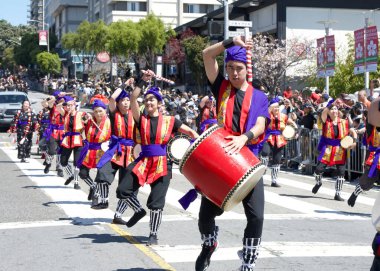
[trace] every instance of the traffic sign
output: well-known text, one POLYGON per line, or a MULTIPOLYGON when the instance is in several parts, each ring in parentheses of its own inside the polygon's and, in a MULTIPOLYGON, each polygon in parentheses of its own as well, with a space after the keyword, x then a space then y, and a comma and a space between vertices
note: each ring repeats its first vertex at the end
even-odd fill
POLYGON ((234 21, 230 20, 229 22, 229 26, 236 27, 252 27, 252 21, 234 21))
POLYGON ((244 31, 229 31, 228 33, 229 37, 242 36, 246 35, 245 34, 244 29, 241 29, 244 31))

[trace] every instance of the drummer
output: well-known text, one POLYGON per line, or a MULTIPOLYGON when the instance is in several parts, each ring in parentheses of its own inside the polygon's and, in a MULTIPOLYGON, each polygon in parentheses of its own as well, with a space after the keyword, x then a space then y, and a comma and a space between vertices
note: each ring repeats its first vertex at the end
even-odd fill
POLYGON ((79 176, 90 188, 88 199, 89 201, 93 198, 96 188, 96 184, 90 176, 89 173, 91 168, 96 168, 98 162, 104 153, 104 152, 101 148, 101 144, 109 140, 111 135, 111 128, 110 121, 106 113, 107 106, 100 100, 94 100, 92 106, 93 111, 93 115, 86 115, 85 138, 86 138, 83 142, 83 148, 80 154, 80 157, 77 162, 77 166, 79 169, 79 176))
POLYGON ((316 194, 322 185, 322 175, 327 166, 336 166, 336 176, 337 176, 335 188, 336 192, 334 198, 337 201, 344 201, 340 194, 345 180, 344 176, 345 174, 345 166, 347 154, 346 149, 342 148, 340 145, 342 139, 350 134, 353 137, 354 141, 347 149, 355 148, 357 140, 357 135, 354 129, 349 127, 348 120, 340 118, 338 108, 334 100, 330 100, 326 108, 322 111, 321 118, 323 124, 322 133, 318 147, 320 154, 318 158, 318 163, 314 174, 315 176, 316 183, 312 190, 312 193, 316 194))
POLYGON ((369 150, 367 153, 367 157, 365 165, 365 170, 353 192, 348 200, 348 205, 352 207, 354 206, 358 195, 364 191, 368 191, 373 187, 374 183, 378 181, 380 174, 379 175, 380 163, 379 159, 380 155, 379 153, 380 147, 380 120, 379 103, 380 99, 377 99, 372 102, 368 112, 368 117, 366 125, 366 140, 369 150))
POLYGON ((272 155, 271 181, 271 187, 281 187, 277 182, 278 173, 279 173, 282 154, 283 150, 287 143, 285 138, 282 134, 287 124, 292 126, 295 130, 297 127, 296 123, 285 114, 281 113, 279 109, 279 99, 276 97, 271 100, 270 103, 269 112, 271 120, 268 130, 266 132, 266 136, 268 136, 268 140, 264 144, 263 149, 261 152, 261 161, 267 166, 269 159, 269 155, 271 151, 272 155))
MULTIPOLYGON (((258 157, 259 145, 263 140, 266 123, 269 123, 268 100, 266 96, 262 91, 252 88, 247 81, 247 65, 246 48, 252 48, 252 40, 245 41, 243 37, 238 36, 210 46, 203 51, 203 59, 207 76, 213 93, 217 101, 217 122, 232 134, 226 138, 230 141, 224 146, 226 152, 232 155, 239 152, 244 145, 248 146, 254 154, 258 157), (216 58, 227 49, 225 65, 229 80, 225 80, 219 69, 216 58)), ((254 189, 243 200, 243 205, 247 219, 247 225, 244 232, 243 247, 241 253, 242 263, 239 270, 253 270, 257 259, 261 240, 264 216, 264 193, 262 177, 254 189)), ((206 198, 202 196, 198 225, 203 243, 201 252, 196 261, 195 268, 198 271, 207 269, 210 263, 210 259, 218 244, 217 238, 218 234, 218 228, 215 224, 215 217, 222 214, 223 210, 206 198)))
MULTIPOLYGON (((166 156, 166 145, 171 137, 172 133, 180 132, 188 135, 193 138, 197 138, 198 134, 180 121, 172 116, 165 116, 160 113, 160 109, 163 99, 157 87, 150 87, 144 95, 144 101, 145 109, 143 113, 140 110, 137 100, 144 85, 154 76, 153 72, 148 70, 136 84, 131 97, 131 108, 136 125, 141 137, 141 145, 142 151, 137 159, 128 166, 127 170, 129 174, 125 174, 117 189, 117 197, 122 201, 128 200, 136 194, 139 188, 145 184, 151 185, 151 191, 148 199, 147 206, 150 210, 150 233, 147 245, 154 245, 158 244, 158 239, 157 234, 162 218, 162 214, 165 203, 166 195, 172 175, 171 172, 171 165, 166 156)), ((145 214, 145 211, 139 202, 135 202, 134 208, 138 210, 135 214, 128 222, 127 226, 132 227, 143 217, 138 214, 145 214)))

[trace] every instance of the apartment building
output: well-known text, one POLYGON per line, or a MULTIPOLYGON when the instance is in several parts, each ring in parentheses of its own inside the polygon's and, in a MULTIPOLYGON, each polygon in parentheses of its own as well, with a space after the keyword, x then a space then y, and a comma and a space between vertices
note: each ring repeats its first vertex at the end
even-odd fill
POLYGON ((36 26, 38 29, 38 30, 42 30, 43 28, 43 22, 42 24, 43 18, 43 0, 30 0, 30 4, 28 6, 28 14, 29 24, 32 25, 36 26))
POLYGON ((222 5, 216 0, 137 0, 133 1, 117 0, 88 0, 88 12, 87 17, 90 22, 93 22, 102 19, 107 24, 118 21, 123 21, 130 20, 137 22, 148 14, 153 13, 162 19, 166 25, 172 26, 173 28, 191 21, 208 13, 220 7, 222 5))

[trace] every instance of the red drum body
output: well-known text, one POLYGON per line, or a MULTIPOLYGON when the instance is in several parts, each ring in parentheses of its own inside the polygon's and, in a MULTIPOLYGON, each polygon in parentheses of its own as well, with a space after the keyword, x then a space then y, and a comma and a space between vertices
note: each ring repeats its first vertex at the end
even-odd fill
POLYGON ((226 136, 230 135, 225 129, 215 126, 205 131, 188 149, 180 163, 180 171, 194 186, 194 187, 211 201, 225 211, 229 211, 236 205, 241 202, 260 180, 265 171, 265 167, 260 161, 245 145, 237 155, 230 155, 226 153, 223 147, 229 140, 224 139, 226 136))

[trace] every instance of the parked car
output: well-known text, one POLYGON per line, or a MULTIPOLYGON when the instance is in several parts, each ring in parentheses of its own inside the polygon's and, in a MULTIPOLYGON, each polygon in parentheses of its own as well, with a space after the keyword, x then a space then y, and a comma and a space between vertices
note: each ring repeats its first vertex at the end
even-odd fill
POLYGON ((24 101, 27 100, 29 101, 28 97, 25 93, 21 92, 17 92, 9 91, 7 92, 1 92, 0 95, 0 127, 10 127, 12 121, 18 110, 20 110, 24 101))

